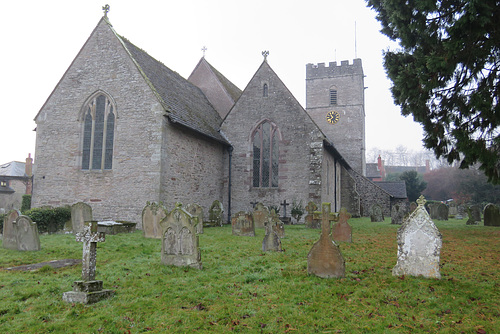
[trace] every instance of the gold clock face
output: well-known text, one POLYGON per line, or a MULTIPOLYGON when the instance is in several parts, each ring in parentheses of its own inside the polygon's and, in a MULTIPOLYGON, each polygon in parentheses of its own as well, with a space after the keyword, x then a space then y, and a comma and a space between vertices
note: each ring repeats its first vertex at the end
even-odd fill
POLYGON ((326 118, 327 122, 329 122, 331 124, 335 124, 339 121, 340 117, 340 114, 336 111, 331 111, 327 113, 326 118))

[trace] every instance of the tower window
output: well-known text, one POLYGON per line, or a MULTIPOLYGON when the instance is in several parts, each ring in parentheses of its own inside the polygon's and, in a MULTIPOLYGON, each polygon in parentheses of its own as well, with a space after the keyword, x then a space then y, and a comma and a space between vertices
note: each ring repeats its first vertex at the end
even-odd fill
POLYGON ((330 91, 330 105, 337 105, 337 90, 333 88, 331 88, 330 91))
POLYGON ((253 142, 253 187, 278 187, 278 168, 279 152, 277 127, 268 122, 263 122, 255 131, 252 138, 253 142))
POLYGON ((102 94, 100 94, 90 100, 89 104, 85 107, 83 140, 82 161, 82 169, 87 170, 91 169, 93 170, 112 169, 115 116, 113 104, 109 98, 102 94))

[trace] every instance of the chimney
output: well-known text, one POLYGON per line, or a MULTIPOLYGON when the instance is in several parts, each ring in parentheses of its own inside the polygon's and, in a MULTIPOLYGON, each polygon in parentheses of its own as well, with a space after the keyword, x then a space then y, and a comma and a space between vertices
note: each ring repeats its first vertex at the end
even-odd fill
POLYGON ((31 158, 31 154, 29 154, 25 164, 25 173, 28 178, 27 182, 26 183, 26 195, 31 195, 32 193, 32 173, 33 159, 31 158))
POLYGON ((385 179, 385 174, 384 161, 382 160, 380 154, 378 157, 378 169, 380 172, 381 181, 385 179))

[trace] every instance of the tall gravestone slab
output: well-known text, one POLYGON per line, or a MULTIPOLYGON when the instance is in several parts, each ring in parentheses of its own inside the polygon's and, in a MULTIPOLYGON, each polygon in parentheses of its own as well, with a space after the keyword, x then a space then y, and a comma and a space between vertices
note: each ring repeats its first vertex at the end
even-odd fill
POLYGON ((392 272, 393 276, 399 276, 404 275, 417 276, 421 275, 428 278, 440 278, 439 261, 440 263, 440 252, 442 245, 442 237, 439 231, 434 224, 424 206, 425 200, 422 195, 417 201, 418 206, 398 230, 397 236, 398 246, 397 263, 392 272))
POLYGON ((150 238, 161 239, 162 237, 161 230, 159 225, 161 221, 165 218, 167 214, 167 210, 162 203, 147 203, 142 212, 142 222, 143 236, 146 238, 150 238))
POLYGON ((268 208, 261 203, 260 202, 256 204, 256 205, 253 212, 253 216, 255 228, 264 228, 266 223, 267 223, 269 215, 270 214, 268 208))
POLYGON ((285 224, 282 219, 284 217, 279 217, 279 215, 274 211, 276 210, 272 209, 268 219, 268 222, 272 228, 277 234, 280 239, 285 237, 285 227, 284 229, 285 224))
POLYGON ((41 249, 38 229, 36 223, 32 221, 30 217, 22 215, 16 219, 14 223, 15 233, 16 235, 17 249, 21 251, 38 251, 41 249))
POLYGON ((196 232, 199 217, 193 216, 184 209, 180 203, 177 203, 175 207, 160 223, 162 234, 162 241, 161 260, 164 265, 186 266, 198 269, 202 269, 201 255, 199 247, 199 238, 196 232))
POLYGON ((485 206, 483 215, 484 219, 484 226, 500 226, 500 208, 496 205, 491 203, 485 206))
POLYGON ((273 251, 277 252, 281 252, 282 250, 281 242, 280 238, 276 232, 274 230, 271 225, 272 224, 267 224, 265 225, 266 231, 262 244, 262 248, 263 252, 273 251))
POLYGON ((384 220, 384 216, 382 207, 378 204, 373 204, 370 209, 370 216, 371 222, 383 222, 384 220))
POLYGON ((222 226, 223 222, 223 214, 224 212, 222 204, 219 200, 215 200, 209 209, 208 226, 214 227, 215 226, 222 226))
POLYGON ((75 234, 79 232, 83 232, 83 229, 85 222, 93 220, 92 215, 92 210, 91 206, 83 202, 79 202, 72 205, 71 210, 71 217, 73 232, 75 234))
POLYGON ((322 226, 320 239, 314 244, 307 256, 307 268, 309 274, 313 274, 322 278, 340 278, 345 276, 345 262, 339 248, 331 238, 330 233, 330 221, 332 221, 332 216, 330 213, 331 203, 322 203, 322 226))
POLYGON ((398 204, 394 204, 391 209, 391 224, 395 224, 400 225, 403 223, 403 220, 407 212, 405 204, 399 203, 398 204))
POLYGON ((416 202, 411 202, 410 205, 410 215, 418 206, 416 202))
POLYGON ((479 206, 477 205, 473 205, 467 208, 468 218, 466 225, 477 225, 481 223, 481 211, 479 206))
POLYGON ((16 250, 18 249, 17 245, 16 234, 15 230, 14 223, 21 214, 19 210, 10 210, 7 214, 4 219, 3 228, 3 239, 2 244, 3 248, 9 249, 16 250))
POLYGON ((232 234, 238 236, 248 236, 255 237, 255 228, 252 214, 241 211, 233 216, 231 221, 232 225, 232 234))
POLYGON ((305 224, 306 228, 317 229, 321 229, 321 220, 315 218, 315 213, 318 208, 316 204, 314 202, 310 201, 305 208, 307 212, 307 214, 305 218, 305 224))
POLYGON ((348 219, 352 216, 348 213, 346 208, 341 208, 338 217, 338 222, 333 225, 332 232, 332 240, 339 242, 352 242, 352 227, 348 223, 348 219))
POLYGON ((198 204, 194 203, 191 203, 186 206, 186 211, 190 213, 193 217, 194 216, 198 217, 197 232, 199 234, 203 234, 203 226, 202 222, 204 221, 203 211, 203 207, 198 204))
POLYGON ((105 234, 97 231, 98 227, 97 221, 88 221, 84 223, 82 231, 76 233, 76 242, 83 242, 82 263, 82 280, 72 283, 73 291, 63 293, 63 301, 70 303, 92 304, 104 299, 108 298, 114 295, 114 291, 107 289, 103 289, 103 281, 99 280, 95 280, 96 270, 97 242, 105 242, 105 234))
POLYGON ((456 202, 452 201, 450 201, 449 204, 449 215, 452 216, 456 216, 458 213, 458 206, 456 202))
POLYGON ((447 205, 443 203, 441 203, 437 205, 436 212, 436 218, 434 219, 447 221, 448 219, 449 213, 449 209, 447 205))

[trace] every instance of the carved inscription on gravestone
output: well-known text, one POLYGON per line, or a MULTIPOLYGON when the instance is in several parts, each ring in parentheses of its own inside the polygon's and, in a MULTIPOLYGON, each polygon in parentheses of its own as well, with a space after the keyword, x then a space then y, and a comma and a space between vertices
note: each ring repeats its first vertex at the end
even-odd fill
POLYGON ((255 228, 253 218, 251 214, 246 212, 240 211, 233 216, 231 221, 232 225, 232 234, 238 236, 248 236, 255 237, 255 228))
POLYGON ((165 218, 167 214, 167 210, 162 203, 148 203, 144 208, 142 212, 142 222, 143 234, 145 238, 152 238, 161 239, 162 236, 161 231, 159 224, 165 218))
POLYGON ((27 216, 21 215, 16 220, 14 223, 16 236, 17 249, 21 251, 38 251, 41 249, 39 235, 38 231, 37 224, 31 220, 31 218, 27 216))
POLYGON ((198 204, 194 203, 191 203, 186 206, 186 211, 190 213, 193 217, 194 216, 198 217, 197 231, 195 231, 199 234, 203 234, 203 226, 202 222, 204 221, 203 211, 203 207, 198 204))
POLYGON ((261 203, 260 202, 256 204, 256 205, 253 212, 253 216, 255 228, 264 228, 269 216, 269 212, 268 208, 261 203))

